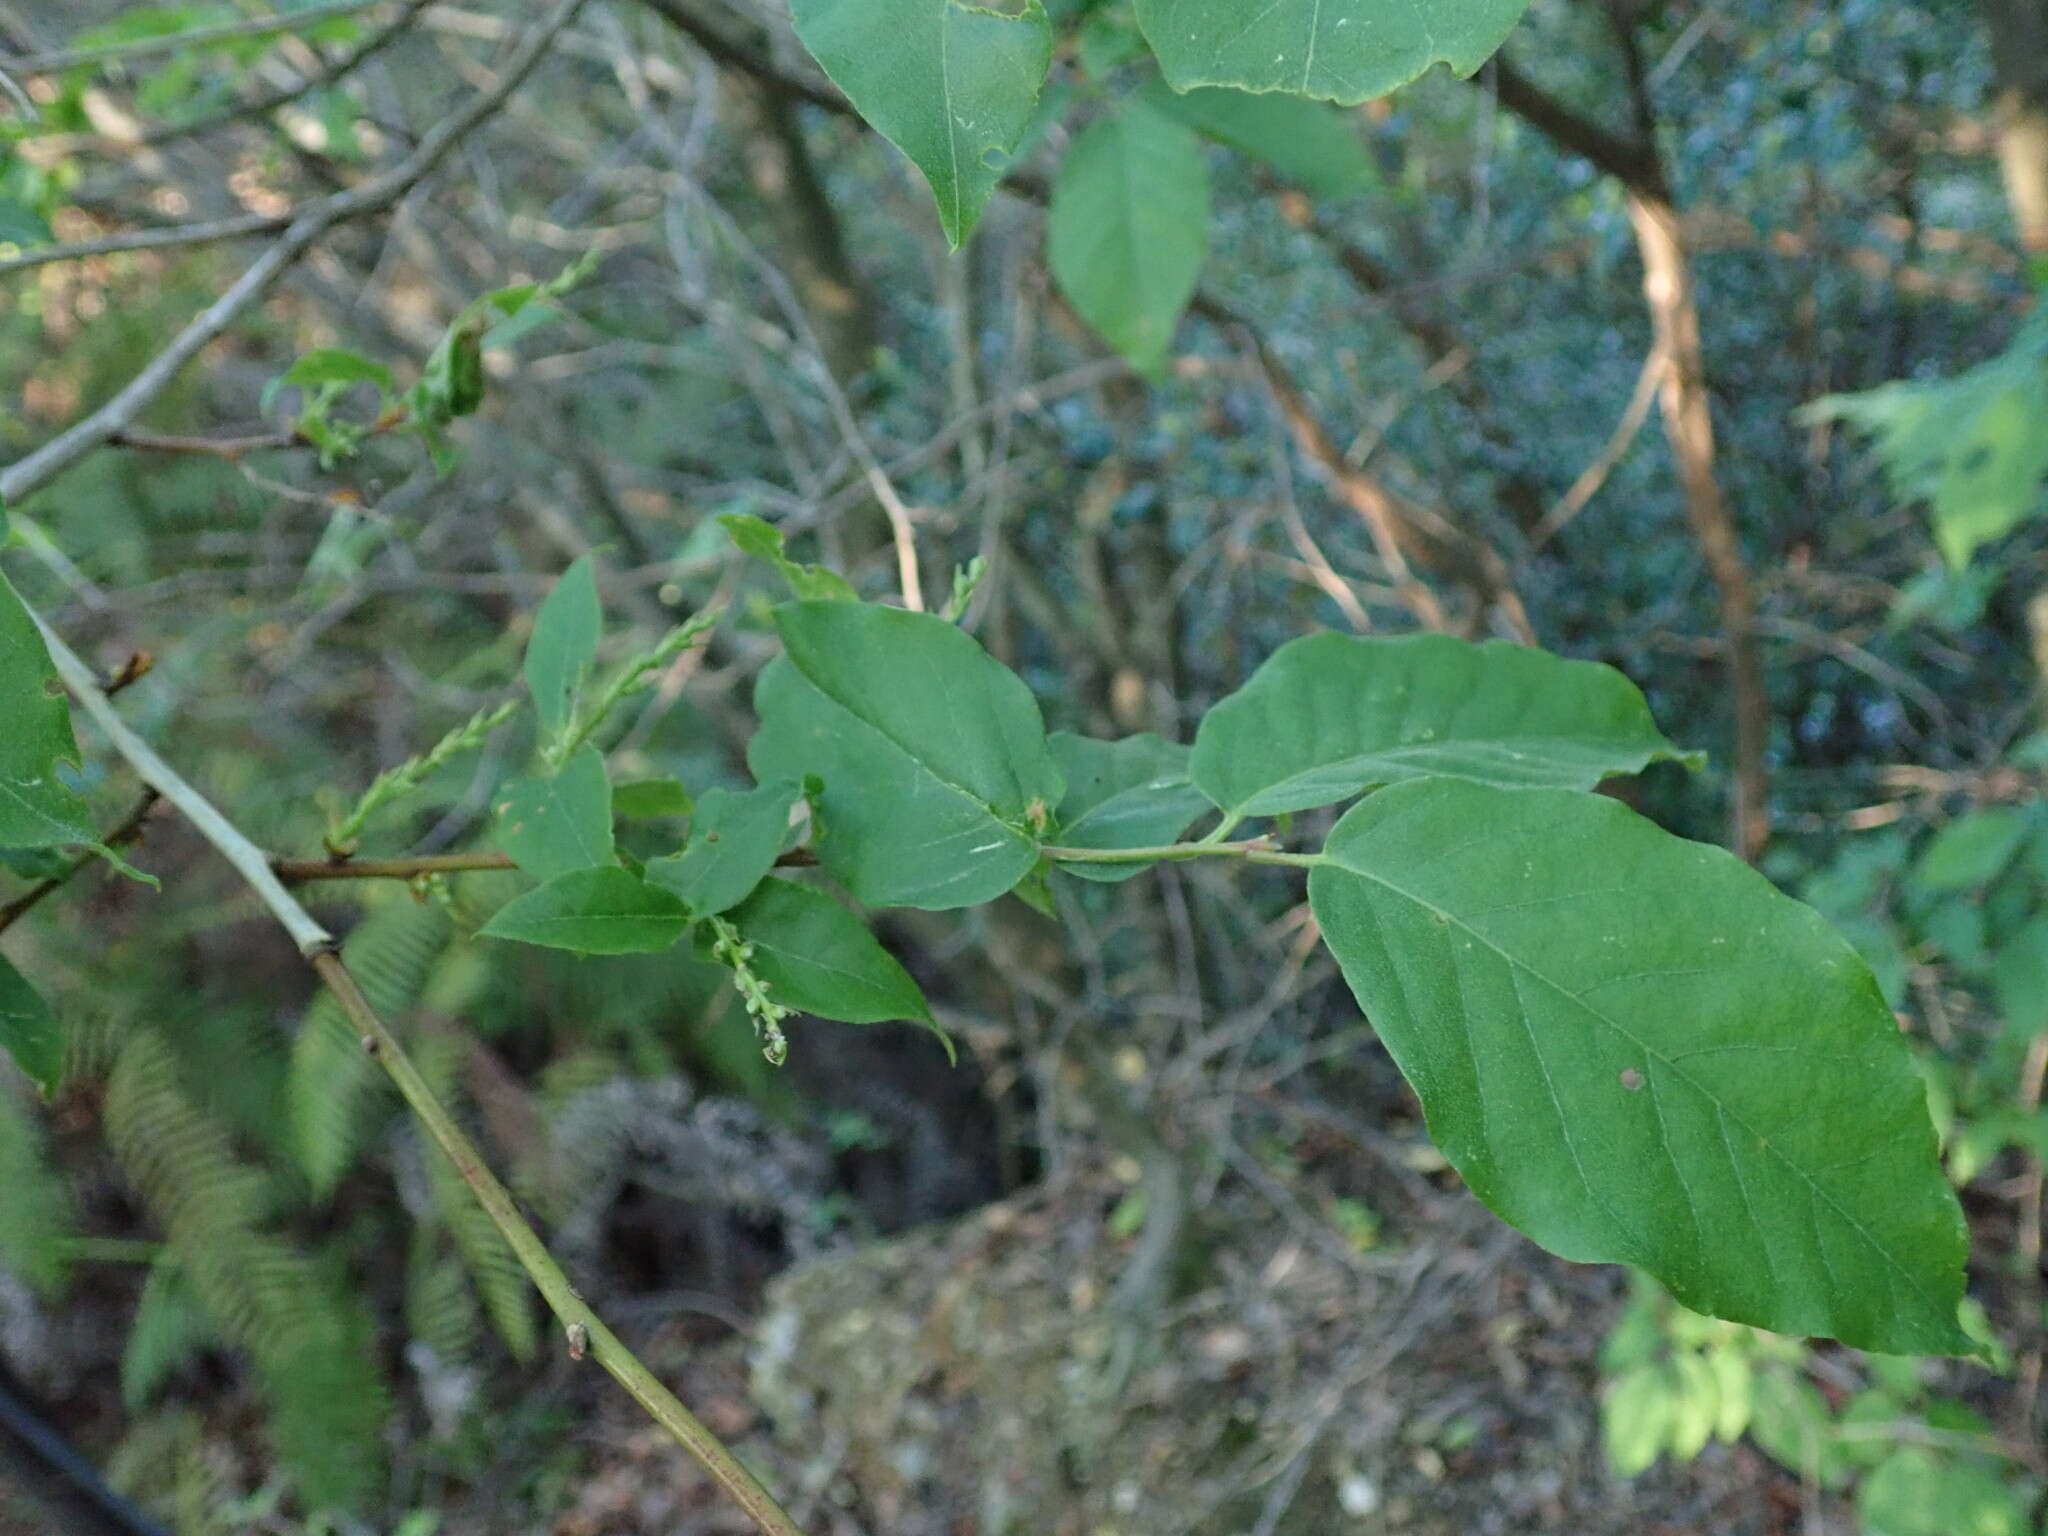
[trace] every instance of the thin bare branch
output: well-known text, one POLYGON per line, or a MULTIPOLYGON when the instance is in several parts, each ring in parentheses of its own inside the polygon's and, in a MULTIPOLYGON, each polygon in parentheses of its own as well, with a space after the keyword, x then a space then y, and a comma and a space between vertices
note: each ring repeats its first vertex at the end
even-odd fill
POLYGON ((496 112, 548 52, 550 43, 582 7, 584 0, 563 0, 530 30, 494 83, 429 132, 406 160, 353 188, 319 200, 295 216, 279 240, 104 406, 0 473, 0 500, 17 503, 87 454, 133 424, 142 410, 208 345, 263 296, 333 226, 386 208, 426 177, 465 136, 496 112))

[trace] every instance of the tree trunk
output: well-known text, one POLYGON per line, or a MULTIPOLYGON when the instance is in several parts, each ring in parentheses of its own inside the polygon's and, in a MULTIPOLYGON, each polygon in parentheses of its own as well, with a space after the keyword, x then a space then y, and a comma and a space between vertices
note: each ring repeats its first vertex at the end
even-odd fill
POLYGON ((1990 34, 1995 72, 1993 115, 2000 162, 2023 249, 2036 261, 2048 261, 2048 0, 1982 0, 1990 34))

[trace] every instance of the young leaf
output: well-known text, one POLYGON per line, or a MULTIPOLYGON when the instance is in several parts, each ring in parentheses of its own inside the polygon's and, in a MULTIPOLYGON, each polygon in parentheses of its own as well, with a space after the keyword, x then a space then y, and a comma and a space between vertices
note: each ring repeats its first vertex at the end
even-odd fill
POLYGON ((1209 207, 1209 173, 1201 142, 1191 130, 1137 101, 1086 129, 1062 158, 1052 191, 1047 230, 1048 257, 1058 285, 1086 321, 1139 371, 1154 375, 1163 368, 1180 315, 1194 291, 1206 256, 1209 207))
POLYGON ((544 735, 558 735, 572 723, 578 694, 594 657, 601 627, 601 609, 591 557, 586 555, 571 564, 537 612, 525 657, 524 672, 544 735))
POLYGON ((494 809, 498 845, 522 871, 545 882, 561 875, 614 862, 611 791, 602 756, 587 745, 576 752, 555 776, 519 779, 507 784, 496 798, 494 809))
POLYGON ((1051 63, 1052 30, 1039 0, 1029 0, 1016 16, 954 0, 792 0, 791 11, 798 36, 862 116, 915 163, 931 185, 946 238, 956 248, 967 239, 1002 174, 1002 161, 1029 126, 1051 63))
POLYGON ((1048 748, 1038 707, 1023 682, 956 627, 937 616, 858 604, 817 602, 783 605, 775 614, 789 655, 764 670, 755 698, 762 725, 749 747, 749 763, 758 781, 821 779, 819 858, 865 904, 947 909, 993 900, 1015 885, 1037 860, 1038 829, 1062 795, 1064 783, 1048 748))
POLYGON ((4 576, 0 576, 0 846, 25 849, 98 841, 85 803, 60 781, 58 764, 78 760, 67 703, 34 620, 4 576))
POLYGON ((57 1088, 62 1072, 63 1045, 60 1024, 48 1005, 13 965, 0 955, 0 1043, 22 1071, 46 1093, 57 1088))
MULTIPOLYGON (((1188 778, 1189 748, 1152 734, 1136 735, 1111 743, 1064 733, 1054 733, 1050 739, 1051 751, 1067 783, 1066 794, 1057 808, 1055 842, 1069 848, 1122 849, 1159 846, 1174 841, 1210 804, 1188 778)), ((1073 863, 1060 866, 1078 877, 1106 883, 1121 882, 1140 872, 1146 865, 1073 863)))
POLYGON ((1318 198, 1334 199, 1369 190, 1379 179, 1355 124, 1356 114, 1296 97, 1223 88, 1198 89, 1179 94, 1154 79, 1145 92, 1146 103, 1206 137, 1270 166, 1285 180, 1318 198))
POLYGON ((1957 1323, 1968 1231, 1938 1159, 1923 1083, 1867 968, 1825 922, 1729 854, 1675 838, 1605 797, 1436 779, 1393 785, 1340 820, 1309 883, 1311 907, 1360 1004, 1421 1099, 1434 1139, 1480 1199, 1509 1222, 1566 1259, 1639 1265, 1692 1309, 1789 1334, 1829 1335, 1861 1348, 1891 1352, 1967 1352, 1973 1347, 1957 1323))
POLYGON ((649 861, 645 877, 679 896, 697 918, 722 913, 746 899, 773 867, 789 836, 790 814, 802 792, 795 783, 776 783, 743 792, 714 788, 699 798, 688 844, 681 854, 649 861))
POLYGON ((751 948, 750 966, 767 986, 773 1002, 798 1012, 854 1024, 903 1020, 933 1024, 929 1007, 915 981, 855 916, 825 894, 786 880, 768 879, 730 916, 751 948))
POLYGON ((774 566, 789 586, 792 596, 800 600, 835 600, 858 601, 858 595, 852 586, 836 573, 822 566, 798 563, 787 556, 782 531, 754 515, 724 514, 719 519, 735 546, 744 554, 774 566))
POLYGON ((1426 3, 1392 7, 1383 0, 1275 0, 1250 6, 1242 0, 1137 0, 1137 16, 1170 84, 1178 91, 1200 86, 1227 86, 1255 92, 1279 91, 1352 105, 1387 94, 1443 61, 1461 76, 1475 72, 1500 46, 1528 6, 1530 0, 1430 0, 1426 3))
POLYGON ((481 935, 595 955, 659 952, 671 946, 688 928, 691 914, 678 897, 617 865, 565 873, 507 903, 481 931, 481 935))
POLYGON ((1573 661, 1505 642, 1476 644, 1437 634, 1370 640, 1324 632, 1287 643, 1237 692, 1211 709, 1198 730, 1192 761, 1193 781, 1219 805, 1238 816, 1273 815, 1342 801, 1372 786, 1420 776, 1448 776, 1511 787, 1591 788, 1603 779, 1663 760, 1688 760, 1656 728, 1643 697, 1621 674, 1601 664, 1573 661))

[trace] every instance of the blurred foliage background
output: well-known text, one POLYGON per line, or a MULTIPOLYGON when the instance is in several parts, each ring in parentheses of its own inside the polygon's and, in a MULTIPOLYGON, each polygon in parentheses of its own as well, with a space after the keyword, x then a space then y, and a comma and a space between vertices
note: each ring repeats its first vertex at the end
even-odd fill
MULTIPOLYGON (((1921 1057, 1973 1227, 1981 1362, 1873 1359, 1692 1318, 1621 1272, 1571 1269, 1491 1223, 1456 1187, 1282 877, 1189 867, 971 914, 892 914, 884 931, 962 1048, 957 1068, 923 1030, 796 1022, 788 1066, 770 1070, 719 970, 676 958, 582 963, 467 938, 509 884, 485 873, 426 889, 319 887, 319 911, 596 1301, 821 1532, 1771 1532, 2007 1536, 2048 1529, 2041 1163, 2048 1154, 2048 720, 2048 352, 2026 178, 2048 179, 2048 9, 2031 2, 1540 0, 1499 64, 1468 84, 1437 74, 1276 155, 1216 146, 1208 264, 1162 377, 1138 378, 1076 319, 1046 272, 1043 167, 1117 68, 1114 8, 1064 3, 1053 120, 965 252, 949 254, 916 173, 845 110, 769 0, 593 0, 513 100, 388 214, 339 227, 115 445, 9 511, 8 574, 110 674, 146 652, 123 709, 268 848, 317 855, 325 810, 512 690, 532 609, 567 562, 595 549, 621 654, 713 602, 728 617, 649 694, 614 758, 622 775, 738 784, 769 591, 714 520, 752 512, 877 596, 900 585, 878 483, 908 504, 927 590, 982 559, 966 623, 1031 680, 1054 727, 1176 736, 1283 641, 1314 627, 1399 632, 1419 613, 1621 667, 1707 770, 1653 769, 1624 793, 1688 836, 1724 838, 1747 728, 1769 800, 1765 871, 1824 910, 1869 957, 1921 1057), (1735 542, 1702 558, 1698 442, 1675 452, 1654 398, 1672 368, 1644 290, 1638 185, 1581 152, 1551 110, 1648 143, 1697 296, 1709 478, 1735 542), (347 348, 409 386, 474 299, 583 261, 588 277, 487 334, 483 407, 450 429, 443 463, 356 392, 266 388, 315 348, 347 348)), ((521 1275, 236 881, 177 820, 143 812, 131 856, 163 893, 95 870, 7 923, 6 950, 59 1000, 73 1038, 64 1091, 0 1083, 0 1381, 172 1531, 718 1533, 739 1518, 551 1336, 521 1275)), ((290 211, 388 165, 502 68, 523 8, 410 1, 308 7, 289 30, 249 31, 242 5, 4 0, 0 158, 0 439, 17 458, 108 397, 225 288, 290 211)), ((365 830, 365 854, 461 850, 528 744, 500 732, 365 830)), ((117 1530, 18 1446, 0 1464, 0 1528, 117 1530)), ((111 829, 137 809, 134 787, 85 732, 85 786, 111 829)), ((51 871, 0 871, 7 904, 51 871)))

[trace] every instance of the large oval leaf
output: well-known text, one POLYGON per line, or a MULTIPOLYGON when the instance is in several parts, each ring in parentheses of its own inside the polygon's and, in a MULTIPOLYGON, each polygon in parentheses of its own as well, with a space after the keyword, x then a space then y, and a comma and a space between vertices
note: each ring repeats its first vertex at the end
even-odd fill
POLYGON ((1210 179, 1201 141, 1192 130, 1141 103, 1133 103, 1083 132, 1062 158, 1050 201, 1047 230, 1048 259, 1059 286, 1083 318, 1138 370, 1153 374, 1163 368, 1179 318, 1195 289, 1206 254, 1210 179))
POLYGON ((1834 1336, 1856 1346, 1892 1352, 1967 1352, 1972 1346, 1955 1321, 1968 1233, 1939 1163, 1923 1085, 1867 967, 1823 921, 1728 853, 1672 837, 1608 798, 1555 791, 1512 791, 1442 779, 1394 785, 1341 819, 1309 881, 1312 909, 1360 1004, 1421 1099, 1433 1137, 1476 1194, 1503 1218, 1564 1258, 1640 1265, 1693 1309, 1786 1333, 1834 1336))
POLYGON ((1511 787, 1591 788, 1604 778, 1684 755, 1660 734, 1639 691, 1615 670, 1503 642, 1476 644, 1436 634, 1371 640, 1325 632, 1290 642, 1273 655, 1241 690, 1212 708, 1199 727, 1192 762, 1193 781, 1219 805, 1237 815, 1273 815, 1335 803, 1375 785, 1424 776, 1451 776, 1511 787))
POLYGON ((946 236, 955 247, 967 239, 1003 172, 1002 159, 1031 124, 1051 60, 1052 32, 1042 5, 1030 0, 1016 16, 954 0, 791 0, 796 33, 861 115, 913 161, 931 185, 946 236))
POLYGON ((1352 104, 1387 94, 1442 61, 1463 76, 1475 72, 1500 46, 1528 6, 1530 0, 1434 0, 1396 5, 1384 0, 1137 0, 1137 18, 1173 87, 1226 86, 1252 91, 1280 91, 1352 104))
POLYGON ((954 625, 934 616, 847 602, 785 604, 775 612, 788 655, 764 671, 755 696, 761 727, 748 747, 748 763, 759 781, 819 779, 817 853, 823 865, 865 904, 945 909, 990 901, 1015 885, 1037 862, 1037 832, 1061 798, 1064 783, 1049 751, 1038 706, 1023 682, 954 625))

